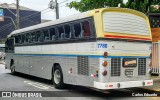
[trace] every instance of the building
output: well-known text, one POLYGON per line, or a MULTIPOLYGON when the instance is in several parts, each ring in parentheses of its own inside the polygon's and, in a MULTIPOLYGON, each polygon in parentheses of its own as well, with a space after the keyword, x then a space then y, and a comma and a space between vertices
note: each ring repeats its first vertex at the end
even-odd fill
MULTIPOLYGON (((3 3, 4 4, 0 4, 0 9, 3 9, 4 15, 4 21, 0 21, 0 40, 2 40, 6 38, 8 34, 9 34, 13 31, 15 30, 15 25, 14 25, 16 17, 15 14, 16 16, 16 4, 12 3, 13 4, 9 4, 3 3), (14 24, 13 22, 12 20, 14 20, 14 24)), ((20 28, 23 28, 34 25, 41 23, 41 12, 30 9, 26 7, 20 6, 20 28)))

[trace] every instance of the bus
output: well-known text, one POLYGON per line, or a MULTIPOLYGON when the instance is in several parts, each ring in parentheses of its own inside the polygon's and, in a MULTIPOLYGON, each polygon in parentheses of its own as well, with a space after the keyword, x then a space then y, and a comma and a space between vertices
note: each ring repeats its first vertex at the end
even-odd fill
POLYGON ((123 8, 100 8, 64 18, 32 26, 14 31, 10 34, 8 36, 6 43, 6 68, 11 70, 12 75, 13 73, 18 72, 42 78, 51 80, 53 83, 55 88, 61 89, 67 84, 78 85, 103 90, 114 89, 149 86, 153 85, 153 80, 150 79, 150 69, 151 37, 151 32, 149 23, 148 18, 144 14, 134 10, 123 8))

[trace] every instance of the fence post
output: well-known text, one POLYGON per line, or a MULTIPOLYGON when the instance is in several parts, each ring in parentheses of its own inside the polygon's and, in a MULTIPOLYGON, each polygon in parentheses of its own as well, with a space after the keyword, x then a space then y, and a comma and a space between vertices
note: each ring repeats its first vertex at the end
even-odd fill
POLYGON ((158 41, 158 72, 160 78, 160 41, 158 41))

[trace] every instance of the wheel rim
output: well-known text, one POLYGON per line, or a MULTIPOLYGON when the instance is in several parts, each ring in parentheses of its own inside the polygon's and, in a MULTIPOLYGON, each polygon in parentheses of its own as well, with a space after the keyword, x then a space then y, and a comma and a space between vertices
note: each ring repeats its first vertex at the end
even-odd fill
POLYGON ((15 69, 15 66, 13 64, 11 67, 11 73, 14 73, 15 69))
POLYGON ((61 79, 61 74, 59 70, 55 70, 54 75, 54 82, 57 84, 59 84, 61 79))

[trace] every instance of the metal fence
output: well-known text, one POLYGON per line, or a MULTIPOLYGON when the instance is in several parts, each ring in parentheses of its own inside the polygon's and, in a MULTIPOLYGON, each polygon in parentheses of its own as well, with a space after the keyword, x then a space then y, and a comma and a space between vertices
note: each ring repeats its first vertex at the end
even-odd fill
POLYGON ((158 42, 153 42, 152 45, 152 57, 151 61, 152 61, 151 67, 152 69, 152 73, 157 74, 159 74, 160 77, 160 41, 158 42))

